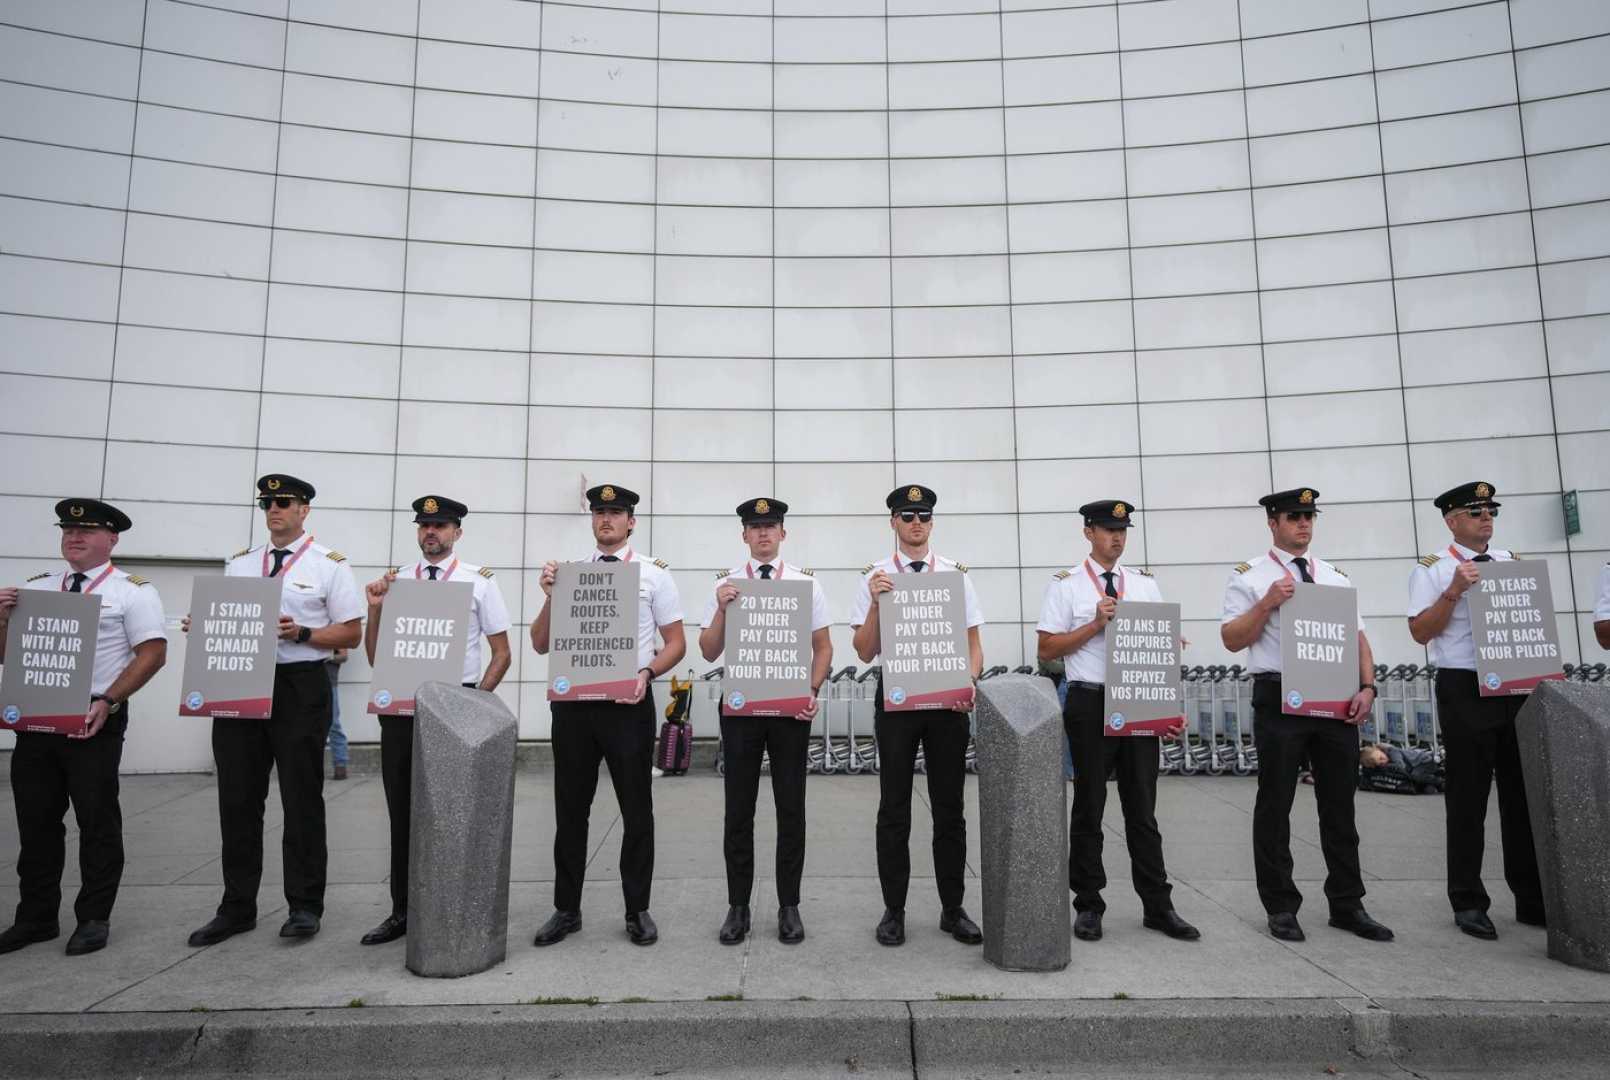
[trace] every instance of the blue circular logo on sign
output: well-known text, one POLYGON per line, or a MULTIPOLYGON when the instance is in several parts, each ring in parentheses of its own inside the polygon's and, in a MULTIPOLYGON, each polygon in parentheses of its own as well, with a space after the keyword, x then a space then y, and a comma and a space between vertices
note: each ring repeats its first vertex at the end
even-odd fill
POLYGON ((553 687, 555 693, 563 695, 569 692, 571 688, 570 680, 567 677, 561 676, 554 680, 553 687))
POLYGON ((389 691, 383 689, 376 692, 373 699, 375 704, 379 707, 383 708, 389 706, 392 701, 392 696, 389 691))
POLYGON ((1300 708, 1304 701, 1302 695, 1297 690, 1292 690, 1287 693, 1286 697, 1287 705, 1292 708, 1300 708))
POLYGON ((729 707, 735 709, 741 709, 745 704, 746 700, 743 694, 738 691, 733 691, 729 696, 728 701, 729 707))
POLYGON ((890 690, 889 695, 889 699, 892 704, 899 705, 903 703, 906 699, 906 692, 903 688, 895 687, 890 690))
POLYGON ((1489 690, 1498 690, 1503 682, 1497 672, 1488 672, 1484 679, 1485 684, 1489 690))
POLYGON ((204 703, 204 698, 201 692, 197 691, 191 691, 186 696, 185 701, 187 708, 194 710, 200 709, 204 703))
POLYGON ((15 724, 19 722, 21 717, 20 707, 13 705, 7 705, 0 714, 6 724, 15 724))
POLYGON ((1115 731, 1121 731, 1124 727, 1126 723, 1126 718, 1122 712, 1114 712, 1109 718, 1108 724, 1111 729, 1115 731))

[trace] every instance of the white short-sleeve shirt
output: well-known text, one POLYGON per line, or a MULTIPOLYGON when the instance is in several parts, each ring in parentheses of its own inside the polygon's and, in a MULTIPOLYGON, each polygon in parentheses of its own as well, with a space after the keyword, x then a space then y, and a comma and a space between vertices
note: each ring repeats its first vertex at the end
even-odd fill
MULTIPOLYGON (((164 609, 155 586, 120 569, 109 562, 86 571, 82 589, 101 600, 91 684, 91 694, 102 695, 133 660, 135 646, 148 641, 166 638, 164 609)), ((30 577, 24 584, 25 589, 70 591, 72 568, 65 568, 30 577)))
MULTIPOLYGON (((279 577, 282 581, 280 613, 297 624, 314 630, 363 618, 366 611, 365 603, 343 555, 305 535, 290 544, 291 555, 282 566, 279 577)), ((226 563, 225 576, 267 577, 273 566, 272 549, 267 545, 260 545, 235 554, 226 563)), ((283 640, 277 641, 276 662, 280 664, 330 659, 334 649, 283 640)))
MULTIPOLYGON (((490 569, 458 560, 455 556, 449 556, 438 562, 438 581, 467 581, 473 586, 472 606, 466 629, 467 643, 462 679, 466 683, 478 681, 482 674, 482 636, 508 632, 511 621, 499 588, 490 569)), ((422 559, 407 567, 393 568, 393 572, 401 576, 430 581, 429 569, 432 564, 422 559)))
MULTIPOLYGON (((1106 596, 1103 567, 1088 558, 1079 565, 1054 574, 1045 591, 1037 631, 1053 634, 1063 634, 1083 627, 1095 620, 1098 603, 1106 596)), ((1065 676, 1068 680, 1101 684, 1105 682, 1106 632, 1104 628, 1077 650, 1064 656, 1065 676)), ((1114 567, 1114 585, 1121 599, 1145 602, 1161 602, 1163 598, 1155 579, 1146 571, 1120 564, 1114 567)))
POLYGON ((1610 563, 1601 569, 1598 581, 1598 593, 1593 615, 1594 622, 1610 620, 1610 563))
MULTIPOLYGON (((1460 563, 1474 558, 1479 553, 1454 542, 1441 551, 1426 556, 1417 563, 1409 577, 1409 601, 1407 616, 1412 619, 1431 607, 1450 586, 1452 578, 1460 563)), ((1438 667, 1475 671, 1476 661, 1467 596, 1460 596, 1443 631, 1427 644, 1429 661, 1438 667)), ((1509 561, 1514 557, 1512 552, 1489 547, 1488 553, 1494 561, 1509 561)))
POLYGON ((966 567, 951 559, 930 552, 918 560, 909 559, 903 552, 897 552, 872 564, 864 570, 862 578, 858 582, 855 596, 852 602, 849 623, 854 628, 864 624, 871 606, 870 577, 880 569, 892 576, 900 573, 919 572, 962 571, 964 575, 964 587, 966 622, 969 629, 983 625, 984 619, 970 575, 966 573, 966 567), (925 565, 922 571, 911 571, 911 565, 919 561, 925 565))
MULTIPOLYGON (((788 580, 797 579, 810 580, 812 587, 812 610, 811 627, 813 631, 824 629, 832 624, 824 588, 811 571, 779 559, 774 565, 773 580, 788 580)), ((729 577, 741 579, 760 577, 759 568, 761 564, 752 559, 719 574, 704 609, 701 626, 709 626, 713 622, 718 606, 715 593, 729 577)))
MULTIPOLYGON (((637 561, 641 566, 639 591, 638 670, 648 667, 657 652, 656 641, 658 628, 681 622, 684 617, 679 595, 668 564, 625 547, 614 553, 620 562, 637 561)), ((605 553, 596 549, 578 561, 605 561, 605 553)))
MULTIPOLYGON (((1272 584, 1289 576, 1300 583, 1302 577, 1294 561, 1297 557, 1277 549, 1273 550, 1235 568, 1227 582, 1220 625, 1229 623, 1252 609, 1263 597, 1272 584)), ((1248 669, 1252 674, 1280 672, 1280 608, 1269 616, 1259 637, 1249 647, 1248 669)), ((1310 575, 1316 584, 1353 588, 1350 579, 1331 564, 1310 554, 1306 556, 1310 575)), ((1361 615, 1357 626, 1361 634, 1366 628, 1361 615)))

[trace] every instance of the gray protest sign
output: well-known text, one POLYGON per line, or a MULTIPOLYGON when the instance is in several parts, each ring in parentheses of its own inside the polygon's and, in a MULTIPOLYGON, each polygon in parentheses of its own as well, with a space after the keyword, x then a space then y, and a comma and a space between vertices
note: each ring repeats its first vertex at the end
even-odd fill
POLYGON ((1113 736, 1156 735, 1183 725, 1185 718, 1183 687, 1180 666, 1180 605, 1176 603, 1120 601, 1105 630, 1106 660, 1104 734, 1113 736))
POLYGON ((892 589, 878 597, 884 711, 968 708, 974 698, 967 638, 964 573, 956 571, 891 575, 892 589))
POLYGON ((1286 714, 1346 719, 1350 702, 1360 687, 1357 594, 1352 587, 1296 582, 1294 595, 1280 607, 1282 712, 1286 714))
POLYGON ((1480 581, 1466 593, 1476 654, 1478 680, 1481 696, 1504 696, 1529 693, 1543 680, 1563 678, 1562 662, 1547 563, 1542 560, 1488 561, 1478 565, 1480 581))
POLYGON ((191 624, 183 674, 183 695, 178 712, 181 716, 268 719, 271 715, 278 629, 283 579, 208 575, 194 578, 190 608, 191 624))
POLYGON ((4 671, 0 684, 0 730, 77 734, 83 730, 92 692, 91 687, 102 599, 98 595, 55 592, 22 588, 7 631, 4 671))
POLYGON ((635 561, 607 562, 560 563, 551 592, 548 701, 624 700, 636 692, 641 568, 635 561))
POLYGON ((473 586, 468 582, 413 580, 394 580, 385 595, 373 669, 367 712, 375 714, 413 716, 416 692, 425 682, 461 683, 467 643, 467 624, 473 601, 473 586))
POLYGON ((726 608, 722 689, 724 715, 731 716, 794 716, 810 704, 812 582, 808 580, 727 579, 740 593, 726 608))

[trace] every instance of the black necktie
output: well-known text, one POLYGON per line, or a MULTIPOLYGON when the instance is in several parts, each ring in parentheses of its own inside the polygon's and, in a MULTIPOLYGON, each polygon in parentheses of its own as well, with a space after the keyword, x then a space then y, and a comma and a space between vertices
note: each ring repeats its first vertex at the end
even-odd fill
POLYGON ((920 572, 924 569, 926 564, 924 560, 915 560, 909 563, 909 565, 912 572, 920 572))
POLYGON ((439 568, 436 566, 428 566, 427 571, 430 581, 434 581, 438 579, 439 568))
POLYGON ((1101 575, 1105 580, 1105 595, 1114 599, 1118 598, 1118 593, 1115 586, 1114 579, 1115 575, 1113 571, 1107 571, 1101 575))
POLYGON ((280 573, 285 559, 292 553, 287 549, 274 549, 272 553, 274 561, 269 577, 275 577, 280 573))
POLYGON ((1310 573, 1308 566, 1308 561, 1303 557, 1294 557, 1293 562, 1297 567, 1303 581, 1307 583, 1313 583, 1314 580, 1310 573))
POLYGON ((1481 553, 1473 557, 1472 561, 1477 563, 1493 561, 1493 559, 1491 555, 1487 553, 1481 553))
POLYGON ((71 575, 72 584, 69 591, 73 593, 81 593, 83 584, 87 577, 86 573, 76 572, 71 575))
POLYGON ((619 557, 610 553, 609 555, 604 555, 600 557, 600 561, 613 562, 620 561, 619 557))
POLYGON ((761 579, 770 579, 773 572, 773 566, 770 564, 763 564, 758 568, 761 579))

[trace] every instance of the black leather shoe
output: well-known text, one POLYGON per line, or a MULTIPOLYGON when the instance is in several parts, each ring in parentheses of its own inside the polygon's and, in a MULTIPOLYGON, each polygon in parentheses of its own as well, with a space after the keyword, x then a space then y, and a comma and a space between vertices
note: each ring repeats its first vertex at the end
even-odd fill
POLYGON ((1096 941, 1101 939, 1103 935, 1102 926, 1102 912, 1088 910, 1078 912, 1075 918, 1073 932, 1075 937, 1087 941, 1096 941))
POLYGON ((407 929, 407 921, 406 914, 393 913, 359 940, 362 945, 378 945, 388 943, 406 935, 407 929))
POLYGON ((582 917, 580 911, 570 912, 557 910, 536 933, 533 944, 538 947, 549 946, 560 942, 571 933, 579 932, 582 928, 582 917))
POLYGON ((718 941, 724 945, 734 945, 742 943, 751 930, 751 914, 748 905, 731 905, 718 934, 718 941))
POLYGON ((1143 918, 1143 926, 1149 929, 1157 930, 1176 940, 1191 941, 1198 940, 1201 935, 1197 928, 1187 922, 1172 909, 1156 915, 1148 915, 1143 918))
POLYGON ((958 906, 941 912, 940 931, 951 934, 958 942, 969 945, 981 944, 983 939, 982 932, 963 908, 958 906))
POLYGON ((781 943, 790 945, 802 942, 805 936, 805 932, 798 907, 794 905, 784 905, 779 908, 778 917, 778 938, 781 943))
POLYGON ((77 956, 95 952, 105 948, 109 939, 109 923, 104 920, 87 920, 79 924, 69 939, 66 948, 66 956, 77 956))
POLYGON ((905 943, 904 919, 904 910, 886 909, 876 929, 876 939, 880 945, 889 946, 899 946, 905 943))
POLYGON ((1480 909, 1466 909, 1453 912, 1455 925, 1464 933, 1483 940, 1495 940, 1498 935, 1495 927, 1488 915, 1480 909))
POLYGON ((656 943, 659 937, 657 926, 647 910, 626 916, 626 928, 629 939, 634 945, 645 946, 650 946, 656 943))
POLYGON ((1516 919, 1521 924, 1538 927, 1547 927, 1546 913, 1542 909, 1532 910, 1517 908, 1516 919))
POLYGON ((255 928, 255 920, 237 921, 231 920, 222 915, 217 915, 209 923, 189 934, 188 945, 192 947, 204 947, 219 943, 235 935, 247 932, 255 928))
POLYGON ((280 929, 279 936, 283 938, 310 938, 318 933, 321 925, 320 917, 306 910, 292 910, 280 929))
POLYGON ((19 923, 0 933, 0 954, 13 952, 31 944, 53 940, 60 935, 59 924, 23 924, 19 923))
POLYGON ((1279 912, 1268 915, 1268 927, 1271 934, 1275 939, 1292 942, 1301 942, 1306 940, 1306 936, 1301 927, 1294 913, 1279 912))
POLYGON ((1329 925, 1333 927, 1346 930, 1366 940, 1382 942, 1392 941, 1395 937, 1392 931, 1369 916, 1361 907, 1353 911, 1334 913, 1330 916, 1329 925))

